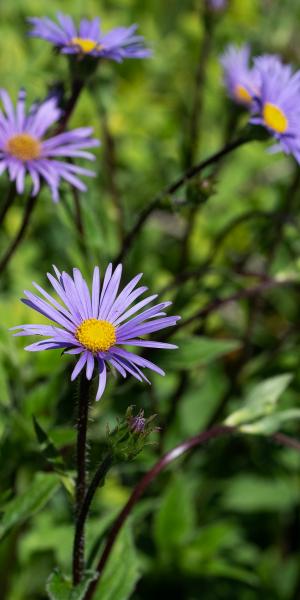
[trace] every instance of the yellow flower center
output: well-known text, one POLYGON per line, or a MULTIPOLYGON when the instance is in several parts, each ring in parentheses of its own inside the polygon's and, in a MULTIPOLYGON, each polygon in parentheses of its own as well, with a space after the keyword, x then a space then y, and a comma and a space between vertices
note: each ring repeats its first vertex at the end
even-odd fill
POLYGON ((86 38, 85 38, 76 37, 72 38, 71 43, 73 46, 78 46, 82 52, 83 53, 87 53, 91 52, 96 49, 98 50, 101 49, 101 45, 96 42, 96 41, 86 38))
POLYGON ((105 320, 99 320, 95 318, 91 318, 83 321, 78 327, 75 333, 76 339, 86 348, 92 352, 104 352, 109 350, 116 342, 116 329, 111 323, 105 320))
POLYGON ((6 149, 11 155, 20 160, 25 162, 26 161, 37 159, 41 156, 41 145, 38 139, 26 133, 21 133, 13 136, 9 139, 6 145, 6 149))
POLYGON ((239 84, 238 83, 235 87, 234 92, 236 99, 241 102, 244 103, 248 104, 251 103, 252 99, 251 95, 249 93, 245 87, 239 84))
POLYGON ((264 106, 263 111, 263 118, 266 125, 278 133, 283 133, 287 130, 288 126, 288 120, 282 110, 275 105, 267 102, 264 106))

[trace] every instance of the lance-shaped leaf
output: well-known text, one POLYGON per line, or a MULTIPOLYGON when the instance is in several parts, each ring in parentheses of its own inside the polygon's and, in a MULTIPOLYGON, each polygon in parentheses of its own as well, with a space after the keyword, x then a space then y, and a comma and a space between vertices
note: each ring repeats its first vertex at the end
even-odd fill
POLYGON ((11 528, 24 522, 35 513, 44 507, 58 489, 60 482, 59 476, 55 473, 37 473, 26 491, 9 502, 7 504, 4 508, 0 524, 0 539, 9 532, 11 528))
POLYGON ((239 427, 240 431, 247 433, 255 434, 270 435, 280 430, 283 425, 287 422, 290 421, 300 420, 300 409, 290 409, 276 412, 274 414, 258 420, 252 423, 242 425, 239 427))
POLYGON ((273 377, 262 382, 254 387, 246 397, 243 403, 243 407, 232 413, 225 421, 225 425, 239 427, 243 425, 255 422, 272 414, 275 412, 279 398, 288 386, 292 378, 291 374, 284 374, 282 375, 273 377))
POLYGON ((65 464, 61 455, 59 451, 54 444, 48 435, 41 426, 33 415, 33 422, 35 431, 40 448, 41 451, 46 460, 52 467, 60 476, 62 483, 67 490, 70 495, 74 495, 74 486, 75 488, 74 480, 67 471, 65 464))

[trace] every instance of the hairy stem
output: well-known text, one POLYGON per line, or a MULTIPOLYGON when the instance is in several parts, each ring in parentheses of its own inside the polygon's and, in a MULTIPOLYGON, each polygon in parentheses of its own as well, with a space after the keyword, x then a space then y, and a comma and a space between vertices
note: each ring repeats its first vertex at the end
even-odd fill
MULTIPOLYGON (((216 425, 205 431, 185 441, 164 455, 144 476, 134 489, 129 499, 124 507, 117 517, 108 536, 104 549, 97 566, 96 570, 99 577, 90 584, 83 600, 91 600, 95 592, 101 578, 103 571, 119 533, 136 504, 145 491, 155 478, 171 463, 178 458, 194 448, 201 447, 206 443, 214 439, 237 432, 237 428, 222 425, 216 425)), ((266 437, 268 439, 283 446, 300 451, 300 442, 297 440, 279 432, 266 437)))
MULTIPOLYGON (((79 513, 76 521, 76 525, 73 549, 73 566, 77 565, 77 557, 80 556, 82 548, 82 542, 84 538, 84 530, 85 524, 93 498, 99 486, 103 480, 111 466, 113 461, 112 455, 108 454, 100 464, 96 471, 81 505, 79 513)), ((74 578, 74 584, 75 582, 75 576, 74 578)))
MULTIPOLYGON (((82 374, 80 382, 79 398, 78 403, 77 432, 76 462, 77 470, 75 500, 76 532, 84 500, 86 491, 86 471, 87 449, 87 431, 88 421, 89 399, 89 394, 90 382, 86 379, 85 374, 82 374)), ((74 542, 73 565, 73 582, 75 586, 80 582, 84 568, 84 527, 81 527, 80 535, 76 540, 76 547, 74 542)))
POLYGON ((217 162, 229 154, 237 148, 250 141, 247 137, 241 137, 228 144, 219 151, 203 161, 195 165, 190 168, 174 182, 168 186, 153 199, 140 214, 135 224, 125 237, 122 250, 116 259, 116 263, 122 260, 128 252, 131 247, 133 242, 144 225, 147 220, 156 209, 163 205, 163 202, 166 197, 172 195, 186 183, 207 167, 217 162))
POLYGON ((101 557, 98 563, 96 570, 98 574, 98 578, 91 583, 83 600, 91 600, 95 591, 116 539, 121 529, 131 512, 133 508, 150 484, 157 476, 165 468, 173 461, 193 448, 202 445, 210 440, 226 434, 230 434, 235 429, 223 425, 219 425, 196 436, 185 441, 164 455, 142 479, 134 489, 128 501, 116 519, 110 532, 101 557))

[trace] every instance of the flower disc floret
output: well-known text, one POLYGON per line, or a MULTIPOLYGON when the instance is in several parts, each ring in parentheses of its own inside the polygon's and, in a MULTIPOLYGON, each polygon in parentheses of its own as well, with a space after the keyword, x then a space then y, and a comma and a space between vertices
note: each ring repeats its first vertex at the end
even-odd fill
POLYGON ((223 68, 223 72, 224 82, 230 97, 239 104, 249 109, 251 107, 254 97, 257 95, 259 87, 259 79, 257 73, 250 65, 250 48, 246 45, 239 47, 230 43, 220 58, 220 61, 223 68))
POLYGON ((74 37, 71 41, 71 45, 75 46, 80 48, 80 49, 84 54, 92 52, 94 50, 100 50, 100 44, 99 44, 94 40, 92 40, 87 38, 74 37))
POLYGON ((263 107, 263 116, 264 122, 266 126, 278 133, 284 133, 288 128, 288 120, 283 111, 278 107, 276 105, 269 102, 266 102, 263 107))
POLYGON ((244 86, 240 84, 237 84, 234 89, 234 94, 237 101, 241 103, 247 104, 251 104, 252 100, 252 97, 244 86))
POLYGON ((40 158, 41 154, 41 144, 37 138, 27 133, 22 133, 20 134, 16 134, 9 138, 6 144, 6 149, 9 154, 14 157, 24 162, 40 158))
POLYGON ((111 323, 105 320, 99 320, 94 318, 90 318, 83 321, 76 330, 75 337, 83 346, 92 352, 107 352, 116 342, 116 329, 111 323))

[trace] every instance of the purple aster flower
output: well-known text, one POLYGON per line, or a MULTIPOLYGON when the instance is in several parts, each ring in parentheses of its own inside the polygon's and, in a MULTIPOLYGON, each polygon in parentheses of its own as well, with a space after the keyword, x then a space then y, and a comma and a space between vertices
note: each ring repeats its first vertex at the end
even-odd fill
POLYGON ((223 67, 224 75, 224 82, 230 97, 236 102, 245 106, 250 107, 254 96, 258 93, 258 85, 259 83, 257 71, 249 67, 250 55, 250 48, 247 46, 238 47, 234 45, 229 45, 224 53, 221 57, 220 61, 223 67))
POLYGON ((36 195, 39 191, 42 178, 50 187, 54 203, 59 200, 58 189, 62 178, 80 190, 85 191, 86 187, 78 177, 78 175, 94 176, 94 172, 65 161, 58 160, 64 158, 83 158, 94 161, 94 155, 86 151, 85 148, 99 146, 99 141, 91 138, 92 128, 80 128, 51 137, 46 137, 48 129, 57 122, 62 113, 57 104, 57 100, 53 97, 42 102, 34 104, 26 115, 25 105, 26 93, 21 89, 17 104, 15 109, 7 92, 3 88, 0 92, 0 97, 4 110, 4 114, 0 109, 0 175, 7 170, 11 181, 15 181, 17 192, 22 195, 25 187, 25 176, 29 175, 33 183, 32 195, 36 195))
POLYGON ((219 11, 224 10, 227 6, 227 0, 207 0, 208 6, 211 10, 215 11, 219 11))
POLYGON ((118 27, 105 34, 101 31, 99 17, 91 20, 82 19, 78 28, 70 16, 59 13, 57 15, 58 24, 46 17, 42 18, 28 18, 33 28, 29 35, 43 39, 51 43, 64 54, 75 54, 80 56, 81 58, 87 55, 99 58, 104 58, 113 60, 117 62, 121 62, 126 58, 145 58, 151 56, 151 51, 145 48, 143 37, 135 34, 138 25, 133 25, 129 27, 118 27))
POLYGON ((87 379, 91 380, 95 367, 99 374, 99 383, 96 401, 102 396, 106 383, 106 364, 115 368, 124 378, 129 373, 139 380, 149 382, 141 369, 148 368, 162 375, 165 373, 152 362, 122 347, 126 345, 142 347, 173 349, 177 347, 172 344, 145 340, 140 337, 174 325, 180 317, 176 316, 166 316, 164 310, 172 302, 163 302, 141 311, 144 307, 155 299, 157 294, 135 302, 147 289, 146 287, 136 287, 143 274, 136 275, 118 295, 123 265, 118 265, 114 271, 111 263, 107 268, 101 286, 99 268, 95 266, 91 294, 79 269, 73 269, 73 277, 65 272, 60 273, 54 266, 56 278, 51 274, 47 274, 50 282, 61 301, 60 303, 36 283, 32 283, 42 297, 28 291, 24 292, 26 297, 23 302, 51 320, 56 325, 22 325, 12 329, 20 329, 16 336, 38 335, 48 338, 29 345, 25 349, 31 351, 39 351, 53 349, 64 349, 65 353, 79 356, 71 377, 73 381, 85 367, 87 379))
POLYGON ((283 65, 279 57, 266 55, 255 59, 254 64, 254 68, 259 78, 259 93, 255 100, 253 107, 254 116, 251 119, 251 123, 264 126, 268 131, 278 142, 274 149, 276 151, 281 149, 288 154, 293 154, 297 161, 300 163, 300 70, 294 74, 290 65, 283 65))

